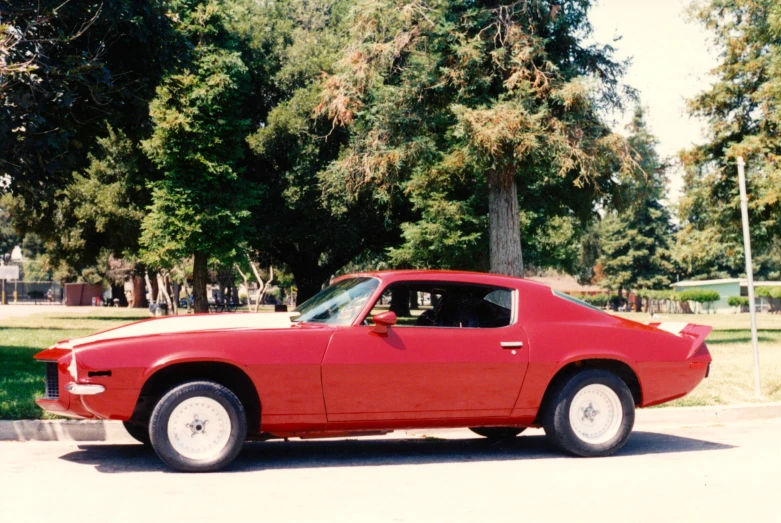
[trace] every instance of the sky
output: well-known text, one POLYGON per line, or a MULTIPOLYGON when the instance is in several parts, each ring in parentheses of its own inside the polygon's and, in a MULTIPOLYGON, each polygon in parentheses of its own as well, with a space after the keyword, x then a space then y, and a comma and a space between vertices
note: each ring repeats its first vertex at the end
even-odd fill
MULTIPOLYGON (((672 156, 682 149, 704 141, 703 122, 686 115, 686 100, 707 89, 712 80, 708 72, 717 65, 717 53, 709 51, 711 35, 698 22, 687 22, 684 12, 691 0, 599 0, 590 17, 594 30, 593 39, 600 43, 611 43, 616 36, 622 39, 614 44, 617 59, 631 58, 632 62, 624 79, 625 83, 639 90, 640 101, 647 109, 647 118, 650 129, 659 141, 658 151, 661 156, 672 156)), ((676 202, 682 186, 681 172, 675 171, 670 173, 669 201, 676 202)), ((631 116, 631 110, 616 126, 617 131, 623 131, 631 116)))

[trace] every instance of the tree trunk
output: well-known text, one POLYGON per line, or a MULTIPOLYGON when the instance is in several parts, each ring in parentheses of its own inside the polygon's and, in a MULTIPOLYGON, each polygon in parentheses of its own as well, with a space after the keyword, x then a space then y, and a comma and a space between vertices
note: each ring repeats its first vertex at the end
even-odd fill
POLYGON ((178 315, 179 304, 180 296, 180 287, 178 283, 172 279, 171 283, 173 295, 172 294, 174 309, 174 315, 178 315))
POLYGON ((147 303, 145 281, 144 277, 137 273, 133 277, 133 308, 146 308, 150 305, 147 303))
POLYGON ((489 218, 490 272, 500 274, 522 277, 524 273, 521 245, 517 185, 514 171, 508 169, 503 171, 490 170, 488 174, 489 218))
POLYGON ((391 288, 391 299, 390 310, 400 317, 407 317, 411 316, 410 305, 410 290, 402 287, 391 288))
POLYGON ((208 298, 206 290, 208 277, 208 270, 207 266, 208 258, 207 254, 200 252, 196 252, 194 256, 193 275, 193 298, 194 304, 193 308, 195 313, 205 313, 209 312, 208 298))

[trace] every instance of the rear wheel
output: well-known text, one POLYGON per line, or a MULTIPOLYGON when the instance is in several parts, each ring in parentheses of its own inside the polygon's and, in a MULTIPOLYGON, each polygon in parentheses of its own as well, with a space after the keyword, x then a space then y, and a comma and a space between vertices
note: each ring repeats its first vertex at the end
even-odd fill
POLYGON ((526 428, 514 427, 471 427, 469 430, 479 435, 489 439, 497 440, 514 438, 524 431, 526 428))
POLYGON ((123 421, 123 425, 126 430, 130 436, 139 442, 145 445, 150 445, 149 427, 145 424, 138 424, 127 421, 123 421))
POLYGON ((150 420, 150 433, 152 446, 162 461, 174 469, 190 472, 214 471, 226 466, 238 455, 246 439, 247 429, 246 415, 242 403, 231 390, 217 383, 205 381, 197 381, 183 384, 172 389, 157 403, 150 420))
POLYGON ((601 369, 586 369, 574 375, 559 385, 555 390, 543 416, 543 425, 547 436, 554 445, 569 453, 586 457, 607 456, 613 454, 627 442, 633 426, 635 414, 633 397, 625 382, 612 373, 601 369))

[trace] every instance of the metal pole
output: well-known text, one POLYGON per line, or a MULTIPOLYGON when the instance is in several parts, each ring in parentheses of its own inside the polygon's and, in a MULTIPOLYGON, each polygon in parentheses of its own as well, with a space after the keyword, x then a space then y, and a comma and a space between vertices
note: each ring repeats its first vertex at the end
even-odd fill
POLYGON ((740 195, 743 235, 747 280, 752 343, 754 362, 754 372, 755 396, 761 396, 761 387, 758 342, 756 318, 756 308, 754 292, 752 256, 751 251, 746 189, 744 167, 745 163, 743 157, 738 157, 737 160, 740 195))

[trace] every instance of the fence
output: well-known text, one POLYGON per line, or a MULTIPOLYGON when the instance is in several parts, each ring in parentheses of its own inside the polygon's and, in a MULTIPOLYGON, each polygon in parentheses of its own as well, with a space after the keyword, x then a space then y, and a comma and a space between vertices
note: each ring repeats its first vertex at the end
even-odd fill
POLYGON ((9 303, 14 301, 18 302, 32 302, 43 303, 48 302, 48 291, 52 290, 52 303, 60 303, 63 298, 63 291, 61 286, 55 282, 36 282, 14 281, 10 281, 6 283, 6 291, 9 303), (17 299, 14 300, 14 292, 17 299))

